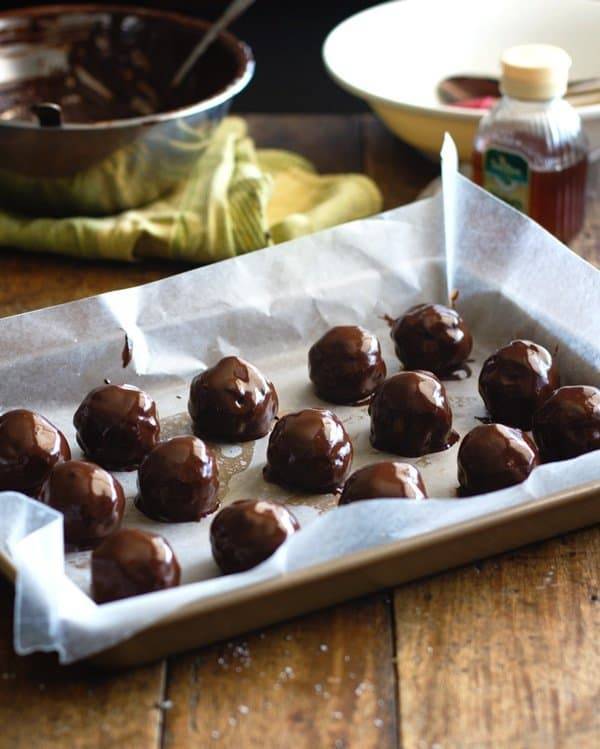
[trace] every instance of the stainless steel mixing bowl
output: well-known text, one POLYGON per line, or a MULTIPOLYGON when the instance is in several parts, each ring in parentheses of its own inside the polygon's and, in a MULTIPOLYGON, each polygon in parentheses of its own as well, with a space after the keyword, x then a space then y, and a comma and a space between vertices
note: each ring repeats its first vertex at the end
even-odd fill
POLYGON ((170 86, 175 72, 210 23, 169 12, 113 5, 54 5, 0 13, 0 207, 34 215, 105 215, 144 205, 173 189, 196 166, 212 131, 226 113, 233 97, 249 83, 255 69, 251 49, 228 33, 222 33, 178 88, 170 86))

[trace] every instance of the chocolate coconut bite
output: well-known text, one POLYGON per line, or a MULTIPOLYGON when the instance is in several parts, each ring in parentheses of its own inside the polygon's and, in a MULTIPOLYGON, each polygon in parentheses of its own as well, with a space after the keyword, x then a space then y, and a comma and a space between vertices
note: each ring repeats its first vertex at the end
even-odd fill
POLYGON ((555 461, 573 458, 600 448, 600 389, 590 386, 564 386, 555 391, 533 417, 533 433, 544 461, 555 461))
POLYGON ((213 453, 202 440, 191 436, 180 436, 161 443, 150 452, 141 463, 138 474, 138 483, 139 493, 135 503, 138 509, 147 516, 155 520, 166 522, 182 522, 197 521, 216 510, 219 504, 217 496, 219 485, 217 462, 213 453))
POLYGON ((366 466, 354 472, 347 480, 339 500, 339 506, 362 500, 378 498, 399 498, 422 499, 427 498, 427 492, 419 469, 410 464, 401 462, 387 461, 366 466))
POLYGON ((493 421, 526 430, 531 429, 533 415, 560 385, 558 370, 552 356, 544 347, 527 340, 514 340, 494 353, 485 361, 479 379, 479 392, 493 421))
POLYGON ((38 413, 23 409, 16 409, 0 415, 0 490, 14 490, 36 498, 39 494, 42 485, 56 464, 70 459, 71 453, 66 438, 52 423, 38 413))
POLYGON ((63 514, 64 537, 67 547, 82 549, 93 547, 118 529, 122 520, 125 504, 124 492, 120 483, 109 473, 98 465, 86 461, 70 460, 55 465, 43 486, 40 495, 40 500, 63 514))
POLYGON ((453 309, 437 304, 420 304, 412 307, 394 322, 391 329, 391 336, 394 342, 396 354, 407 370, 424 370, 429 371, 441 377, 451 374, 465 363, 471 353, 473 342, 471 333, 461 316, 453 309))
POLYGON ((414 457, 445 450, 457 441, 458 436, 452 429, 452 413, 444 386, 433 373, 422 371, 404 371, 389 378, 377 389, 370 404, 371 426, 370 437, 371 443, 376 449, 409 457, 414 457))
POLYGON ((222 359, 213 367, 196 376, 191 383, 188 408, 193 424, 194 433, 199 437, 232 442, 255 440, 264 436, 270 431, 278 411, 278 398, 274 386, 251 364, 235 356, 230 356, 222 359))
POLYGON ((170 545, 162 536, 128 528, 119 530, 101 543, 92 553, 91 564, 92 597, 98 604, 179 586, 180 581, 180 566, 170 545))
POLYGON ((153 399, 143 391, 134 386, 106 384, 92 390, 84 399, 75 413, 73 422, 77 432, 77 440, 81 448, 89 459, 110 470, 134 470, 158 442, 160 430, 156 405, 153 399))
POLYGON ((460 445, 458 455, 458 478, 461 494, 472 495, 495 491, 518 484, 526 480, 530 473, 540 462, 538 450, 532 439, 519 429, 500 424, 483 424, 476 427, 465 436, 460 445))
POLYGON ((342 485, 349 471, 353 456, 352 443, 342 423, 330 410, 306 409, 295 413, 287 414, 278 421, 270 435, 267 453, 267 465, 264 470, 265 479, 284 486, 308 492, 323 493, 334 491, 342 485))
POLYGON ((254 567, 272 555, 286 539, 300 528, 297 518, 283 505, 273 501, 245 499, 234 502, 221 510, 215 517, 211 524, 210 535, 211 546, 214 560, 224 574, 229 574, 246 570, 254 567))
POLYGON ((317 395, 321 398, 332 403, 347 404, 358 403, 369 397, 386 376, 386 367, 382 358, 380 343, 373 334, 359 326, 338 326, 329 330, 310 348, 308 356, 309 366, 309 377, 314 384, 317 395))

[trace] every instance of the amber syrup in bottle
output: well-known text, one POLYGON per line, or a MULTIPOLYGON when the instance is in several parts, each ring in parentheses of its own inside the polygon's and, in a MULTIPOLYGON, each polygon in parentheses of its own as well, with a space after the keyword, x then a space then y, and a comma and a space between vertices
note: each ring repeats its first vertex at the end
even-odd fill
POLYGON ((584 224, 588 155, 588 145, 578 113, 563 97, 566 90, 570 58, 562 49, 548 45, 524 45, 507 50, 502 57, 501 101, 482 118, 475 140, 473 155, 473 177, 475 182, 533 219, 564 242, 569 242, 580 230, 584 224))

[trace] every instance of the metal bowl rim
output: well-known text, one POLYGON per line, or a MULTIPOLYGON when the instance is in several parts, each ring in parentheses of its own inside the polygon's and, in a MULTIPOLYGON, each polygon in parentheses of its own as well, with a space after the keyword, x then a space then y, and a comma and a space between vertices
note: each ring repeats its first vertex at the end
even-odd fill
MULTIPOLYGON (((150 126, 203 113, 218 107, 231 99, 246 87, 254 75, 255 61, 251 48, 228 31, 220 32, 218 39, 237 57, 239 74, 223 89, 211 97, 194 104, 169 111, 136 117, 101 121, 90 123, 65 123, 51 132, 100 130, 105 129, 150 126)), ((132 5, 110 4, 105 5, 87 4, 68 5, 51 4, 25 8, 0 11, 0 21, 12 18, 51 15, 87 13, 124 13, 161 19, 167 19, 179 24, 191 25, 203 30, 209 28, 213 23, 177 12, 158 9, 144 8, 132 5)), ((27 129, 41 130, 37 123, 17 119, 0 121, 0 128, 27 129)))

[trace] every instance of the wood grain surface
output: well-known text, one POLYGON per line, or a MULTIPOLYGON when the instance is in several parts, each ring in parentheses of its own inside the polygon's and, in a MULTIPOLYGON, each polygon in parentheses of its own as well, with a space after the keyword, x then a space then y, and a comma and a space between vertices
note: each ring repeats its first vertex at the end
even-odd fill
MULTIPOLYGON (((501 747, 596 747, 600 745, 600 610, 598 585, 600 531, 597 527, 402 587, 390 594, 378 594, 228 642, 119 674, 98 674, 85 665, 61 669, 53 655, 17 657, 12 650, 12 591, 8 583, 0 582, 0 747, 127 747, 145 749, 201 747, 330 749, 501 747)), ((250 116, 250 129, 259 145, 291 148, 310 158, 321 171, 366 170, 382 187, 386 209, 411 201, 438 172, 434 165, 387 133, 371 116, 321 116, 250 116)), ((186 269, 170 264, 121 265, 4 252, 0 253, 0 315, 7 315, 149 281, 186 269)), ((600 202, 595 203, 575 250, 600 265, 600 202)))

